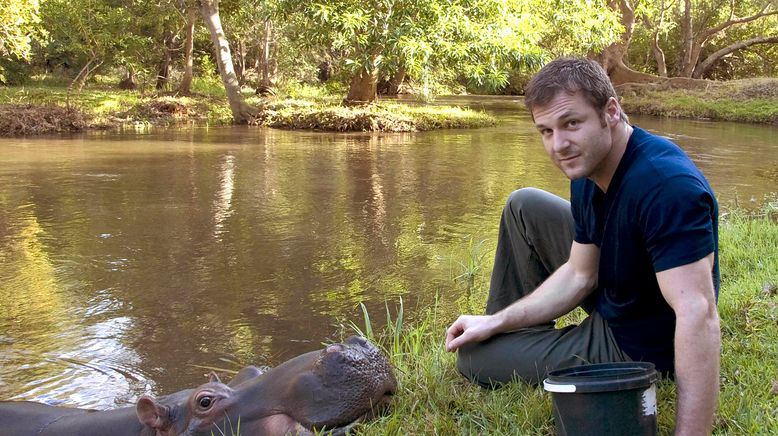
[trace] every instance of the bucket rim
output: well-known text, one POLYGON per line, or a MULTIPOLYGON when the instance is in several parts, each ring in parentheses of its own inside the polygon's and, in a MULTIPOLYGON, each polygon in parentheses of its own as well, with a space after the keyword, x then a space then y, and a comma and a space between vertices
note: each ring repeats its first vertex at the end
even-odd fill
POLYGON ((554 393, 578 393, 620 391, 648 387, 656 382, 658 377, 654 364, 649 362, 616 362, 612 363, 590 364, 572 366, 550 371, 543 384, 545 390, 554 393))

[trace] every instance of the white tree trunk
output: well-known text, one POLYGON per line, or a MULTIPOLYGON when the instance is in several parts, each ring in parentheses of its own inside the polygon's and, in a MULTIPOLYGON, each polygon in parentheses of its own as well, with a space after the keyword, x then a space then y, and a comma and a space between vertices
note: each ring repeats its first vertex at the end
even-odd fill
POLYGON ((200 0, 200 10, 206 25, 209 30, 216 55, 216 61, 224 85, 234 122, 240 124, 244 124, 248 122, 254 112, 250 106, 245 103, 240 92, 240 87, 236 73, 233 64, 229 44, 222 27, 219 15, 218 4, 218 0, 200 0))

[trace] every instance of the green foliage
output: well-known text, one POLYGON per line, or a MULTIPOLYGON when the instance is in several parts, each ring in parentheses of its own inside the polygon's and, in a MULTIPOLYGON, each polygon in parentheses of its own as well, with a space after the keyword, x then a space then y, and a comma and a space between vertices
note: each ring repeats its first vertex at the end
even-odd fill
POLYGON ((39 0, 4 0, 0 6, 0 56, 13 56, 22 60, 27 60, 30 53, 32 39, 39 31, 40 18, 39 13, 39 0))
POLYGON ((566 53, 583 53, 607 45, 617 37, 618 26, 613 12, 603 6, 585 1, 544 2, 533 0, 513 0, 453 1, 427 0, 409 3, 391 0, 367 3, 355 0, 340 0, 325 2, 303 3, 282 1, 283 9, 297 24, 299 46, 314 47, 337 52, 343 60, 343 66, 351 72, 378 68, 382 76, 390 75, 402 66, 425 89, 428 82, 443 78, 464 79, 474 85, 494 89, 505 87, 511 69, 524 67, 534 69, 555 52, 545 46, 556 44, 566 53))

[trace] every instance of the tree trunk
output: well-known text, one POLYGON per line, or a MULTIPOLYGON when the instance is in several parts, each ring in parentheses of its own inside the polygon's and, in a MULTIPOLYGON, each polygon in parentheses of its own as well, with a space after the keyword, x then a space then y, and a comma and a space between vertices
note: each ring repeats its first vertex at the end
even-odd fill
POLYGON ((652 41, 652 50, 657 66, 657 71, 659 76, 663 77, 667 77, 667 68, 666 63, 665 56, 664 52, 659 44, 659 32, 657 29, 654 33, 652 41))
POLYGON ((325 83, 331 78, 332 72, 332 64, 326 60, 319 63, 317 67, 318 70, 317 77, 320 83, 325 83))
POLYGON ((118 88, 125 90, 133 90, 137 89, 137 84, 135 81, 135 76, 133 67, 127 67, 127 74, 125 78, 119 83, 118 88))
POLYGON ((400 92, 404 81, 406 76, 406 72, 404 67, 400 66, 392 77, 389 82, 389 86, 387 92, 388 95, 398 95, 400 92))
POLYGON ((183 77, 178 89, 181 94, 190 94, 191 90, 191 85, 193 77, 193 41, 195 25, 197 16, 197 12, 196 8, 190 7, 187 10, 187 17, 186 36, 184 44, 185 60, 183 77))
POLYGON ((210 33, 216 56, 216 62, 224 85, 234 122, 239 124, 247 123, 256 111, 244 102, 232 61, 229 45, 221 24, 218 8, 218 0, 200 0, 200 10, 208 29, 210 33))
POLYGON ((266 19, 264 25, 264 32, 262 45, 261 76, 260 88, 268 90, 271 88, 270 62, 271 56, 272 32, 272 24, 270 19, 266 19))
POLYGON ((712 66, 724 57, 734 52, 753 45, 771 43, 778 43, 778 36, 762 36, 743 41, 738 42, 715 52, 699 63, 693 74, 693 78, 702 78, 712 66))
POLYGON ((613 84, 618 85, 626 83, 647 83, 656 82, 659 78, 653 75, 647 74, 633 70, 626 65, 623 59, 626 54, 630 44, 635 20, 634 10, 628 0, 613 0, 608 3, 608 6, 613 9, 617 9, 621 14, 621 23, 625 30, 621 37, 620 41, 614 43, 604 49, 599 55, 595 56, 596 60, 601 64, 608 74, 613 84))
POLYGON ((348 105, 360 105, 372 103, 377 99, 378 67, 380 56, 374 55, 370 64, 363 67, 353 76, 350 85, 349 91, 344 103, 348 105))
POLYGON ((72 89, 73 86, 77 86, 79 92, 83 89, 90 75, 98 68, 102 65, 103 61, 98 61, 96 55, 92 54, 83 68, 79 72, 70 84, 68 90, 72 89))
POLYGON ((660 30, 664 22, 664 15, 666 11, 665 0, 660 0, 658 23, 655 25, 644 13, 643 18, 644 24, 646 28, 652 30, 651 46, 657 68, 658 75, 662 77, 667 77, 667 70, 665 54, 659 43, 659 36, 660 30))
POLYGON ((172 59, 171 53, 173 49, 173 45, 175 41, 175 36, 173 32, 169 30, 165 30, 163 34, 163 38, 164 52, 160 64, 155 88, 158 90, 163 90, 166 86, 169 80, 170 66, 172 59))
POLYGON ((246 61, 245 45, 242 40, 238 40, 237 43, 236 57, 235 61, 236 67, 236 74, 238 81, 239 85, 243 85, 245 81, 246 61))
POLYGON ((684 13, 681 22, 682 47, 681 64, 678 69, 678 74, 685 77, 689 77, 694 67, 694 65, 691 60, 694 43, 693 26, 691 14, 691 9, 692 7, 691 0, 684 0, 684 13))

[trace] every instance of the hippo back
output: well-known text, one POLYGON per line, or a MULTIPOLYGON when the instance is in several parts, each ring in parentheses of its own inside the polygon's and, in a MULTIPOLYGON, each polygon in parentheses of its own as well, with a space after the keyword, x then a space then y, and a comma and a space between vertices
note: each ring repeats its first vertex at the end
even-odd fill
POLYGON ((7 436, 28 436, 42 434, 42 430, 54 422, 68 416, 84 415, 90 412, 84 409, 64 408, 56 407, 34 402, 12 402, 0 401, 0 433, 7 436))

